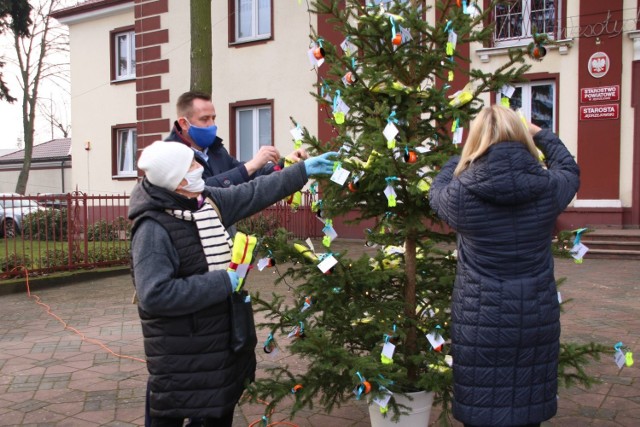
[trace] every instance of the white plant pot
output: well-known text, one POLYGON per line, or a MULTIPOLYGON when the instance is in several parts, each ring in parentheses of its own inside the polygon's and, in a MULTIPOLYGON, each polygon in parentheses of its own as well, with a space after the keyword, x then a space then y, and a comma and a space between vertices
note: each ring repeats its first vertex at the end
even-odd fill
POLYGON ((373 427, 398 426, 407 427, 428 427, 430 415, 434 397, 434 392, 420 391, 421 392, 407 393, 406 395, 394 394, 393 399, 400 405, 405 405, 408 409, 404 409, 400 408, 401 412, 408 412, 408 415, 401 415, 397 422, 392 421, 393 413, 391 407, 385 417, 381 414, 379 405, 373 403, 369 405, 369 410, 371 425, 373 427), (411 396, 411 400, 405 396, 411 396))

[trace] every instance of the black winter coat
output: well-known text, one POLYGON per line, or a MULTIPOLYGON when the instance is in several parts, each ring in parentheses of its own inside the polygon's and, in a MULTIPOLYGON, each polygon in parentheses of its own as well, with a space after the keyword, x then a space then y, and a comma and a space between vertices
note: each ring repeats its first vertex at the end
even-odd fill
MULTIPOLYGON (((245 381, 255 376, 255 353, 237 355, 231 351, 229 307, 231 284, 226 270, 207 271, 204 255, 197 228, 190 223, 180 223, 172 218, 159 219, 166 209, 196 209, 194 200, 149 184, 146 178, 134 187, 130 198, 129 218, 135 222, 131 246, 133 270, 144 337, 145 352, 150 378, 150 412, 152 416, 183 418, 191 417, 214 418, 226 415, 234 408, 244 389, 245 381), (185 206, 187 200, 193 201, 194 206, 185 206)), ((229 188, 206 187, 203 193, 211 198, 220 210, 222 225, 226 227, 263 209, 302 188, 307 180, 304 163, 300 162, 279 172, 229 188)))
MULTIPOLYGON (((229 414, 244 391, 245 383, 255 381, 256 356, 253 348, 234 354, 226 343, 230 342, 229 317, 229 299, 199 311, 179 316, 164 317, 152 315, 139 306, 138 310, 142 325, 145 352, 149 374, 149 390, 150 408, 154 416, 179 417, 184 410, 194 414, 229 414)), ((158 210, 148 210, 136 218, 131 232, 134 238, 139 226, 146 221, 155 221, 168 233, 179 258, 179 267, 175 274, 177 278, 187 278, 194 275, 203 275, 209 270, 195 222, 181 220, 158 210)), ((150 185, 145 179, 142 186, 159 201, 168 192, 150 185)), ((170 207, 172 200, 166 199, 170 207)))
POLYGON ((458 258, 452 305, 452 344, 454 387, 453 415, 463 423, 484 426, 511 426, 541 422, 555 415, 557 408, 557 374, 560 330, 559 305, 554 276, 554 263, 551 250, 552 233, 557 217, 571 201, 579 188, 579 168, 569 152, 553 132, 542 130, 533 139, 546 156, 547 169, 543 168, 520 142, 502 142, 494 145, 457 177, 452 174, 460 158, 451 159, 434 180, 430 193, 430 202, 437 215, 458 232, 458 258))

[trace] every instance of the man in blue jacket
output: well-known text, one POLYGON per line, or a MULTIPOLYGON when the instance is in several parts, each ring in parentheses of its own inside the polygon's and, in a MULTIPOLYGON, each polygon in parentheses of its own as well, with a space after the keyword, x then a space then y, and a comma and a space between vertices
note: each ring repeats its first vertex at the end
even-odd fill
MULTIPOLYGON (((215 124, 216 112, 210 95, 202 92, 190 91, 182 94, 177 101, 177 119, 167 141, 181 142, 195 150, 196 159, 204 168, 203 177, 207 186, 222 187, 228 187, 246 182, 258 176, 267 175, 276 170, 283 167, 278 150, 273 146, 262 146, 253 158, 246 162, 241 162, 230 155, 224 146, 221 138, 217 136, 217 128, 215 124)), ((299 149, 286 156, 294 162, 308 158, 308 155, 304 149, 299 149)))

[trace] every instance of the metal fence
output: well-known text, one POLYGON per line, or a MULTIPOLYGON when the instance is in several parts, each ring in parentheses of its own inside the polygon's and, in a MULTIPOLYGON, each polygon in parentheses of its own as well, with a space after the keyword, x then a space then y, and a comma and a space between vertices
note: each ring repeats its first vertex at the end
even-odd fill
MULTIPOLYGON (((42 275, 60 271, 68 271, 129 264, 129 256, 131 224, 127 217, 129 195, 92 195, 76 192, 62 194, 42 194, 35 196, 23 196, 12 194, 0 194, 0 279, 24 276, 27 270, 30 275, 42 275)), ((245 226, 261 225, 271 230, 278 227, 285 227, 295 238, 319 237, 323 226, 311 209, 312 195, 303 192, 301 205, 295 210, 285 201, 280 201, 262 212, 246 220, 245 226)))

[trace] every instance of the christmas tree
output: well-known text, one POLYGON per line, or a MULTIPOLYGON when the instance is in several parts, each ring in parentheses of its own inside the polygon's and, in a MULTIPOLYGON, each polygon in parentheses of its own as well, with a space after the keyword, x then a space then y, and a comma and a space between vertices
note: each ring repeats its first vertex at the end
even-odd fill
MULTIPOLYGON (((314 152, 339 151, 334 175, 311 186, 316 198, 313 208, 325 224, 322 254, 301 243, 291 244, 284 233, 265 241, 264 249, 278 262, 295 261, 280 280, 293 279, 296 304, 287 307, 282 296, 274 295, 270 302, 257 295, 256 311, 264 311, 271 334, 264 351, 269 353, 275 345, 286 346, 309 365, 301 376, 282 366, 271 370, 268 378, 259 379, 249 390, 255 398, 268 399, 273 407, 293 393, 295 397, 294 411, 318 401, 329 411, 344 400, 377 397, 386 407, 388 392, 401 393, 423 390, 434 391, 446 409, 450 397, 452 379, 447 345, 451 295, 455 274, 454 235, 441 224, 427 202, 430 182, 450 156, 459 153, 465 127, 484 105, 480 97, 521 80, 528 68, 527 49, 513 49, 497 71, 489 73, 469 67, 469 59, 459 53, 459 47, 473 42, 486 43, 494 31, 487 18, 496 1, 484 11, 472 1, 442 1, 435 8, 417 0, 365 2, 358 0, 312 1, 309 12, 329 18, 343 37, 341 43, 332 43, 313 31, 308 55, 314 66, 328 68, 314 94, 336 132, 332 141, 320 141, 300 126, 297 138, 314 152), (331 241, 336 235, 331 221, 348 214, 354 223, 374 220, 375 224, 362 237, 378 248, 377 256, 350 259, 348 253, 332 253, 331 241)), ((396 415, 399 409, 391 399, 389 406, 396 415)))

